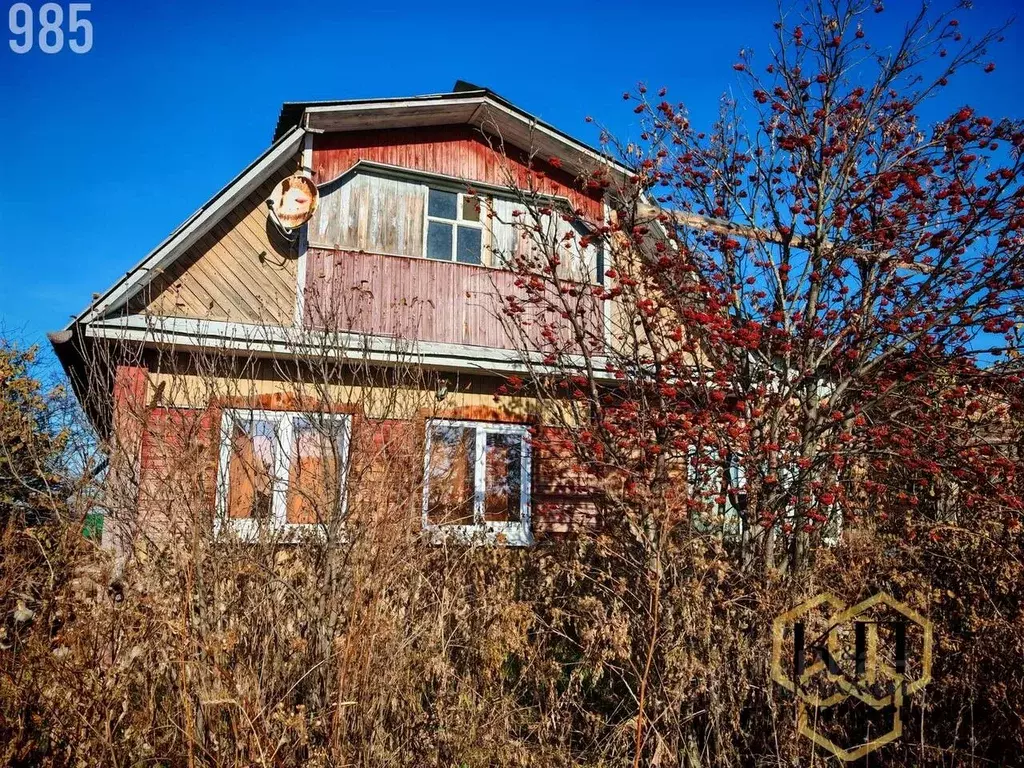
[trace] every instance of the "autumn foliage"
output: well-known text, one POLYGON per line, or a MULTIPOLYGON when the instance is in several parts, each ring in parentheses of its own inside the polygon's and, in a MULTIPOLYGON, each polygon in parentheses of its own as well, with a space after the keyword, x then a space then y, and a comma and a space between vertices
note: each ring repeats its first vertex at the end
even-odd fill
MULTIPOLYGON (((18 482, 0 474, 5 529, 0 570, 6 626, 0 657, 0 756, 13 765, 126 765, 751 766, 824 765, 833 760, 796 733, 792 698, 771 683, 771 619, 811 595, 828 590, 850 603, 884 590, 927 616, 936 629, 934 681, 906 707, 905 734, 871 763, 895 766, 1015 765, 1024 751, 1024 545, 1024 412, 1019 328, 1024 312, 1024 122, 949 103, 944 87, 966 68, 989 72, 998 31, 971 40, 956 14, 922 10, 892 46, 871 43, 881 4, 848 0, 803 6, 781 17, 766 53, 742 51, 733 69, 740 85, 712 127, 693 126, 684 105, 642 85, 623 96, 644 126, 633 143, 605 136, 607 151, 628 174, 604 167, 579 181, 616 201, 612 221, 586 221, 542 196, 519 188, 521 249, 507 259, 526 295, 507 300, 501 312, 513 340, 543 344, 543 353, 498 391, 537 399, 549 421, 533 438, 564 458, 600 508, 600 528, 526 549, 426 545, 416 536, 422 500, 421 455, 408 437, 384 436, 373 445, 386 469, 353 477, 348 491, 359 499, 345 540, 329 546, 231 545, 209 540, 210 494, 177 483, 196 469, 195 453, 167 451, 168 487, 150 490, 175 511, 179 547, 163 550, 139 541, 127 565, 77 535, 82 512, 50 483, 59 447, 29 409, 38 391, 20 357, 0 358, 0 423, 8 456, 42 439, 44 461, 18 465, 18 482), (580 281, 564 268, 581 249, 601 247, 604 275, 580 281), (52 513, 39 528, 11 514, 9 495, 52 513), (571 227, 546 226, 559 213, 571 227)), ((341 375, 323 356, 295 384, 329 391, 341 375)), ((190 361, 190 388, 224 377, 222 362, 190 361)), ((856 740, 863 733, 864 715, 853 712, 833 730, 856 740)), ((202 446, 199 423, 182 427, 181 446, 202 446)))

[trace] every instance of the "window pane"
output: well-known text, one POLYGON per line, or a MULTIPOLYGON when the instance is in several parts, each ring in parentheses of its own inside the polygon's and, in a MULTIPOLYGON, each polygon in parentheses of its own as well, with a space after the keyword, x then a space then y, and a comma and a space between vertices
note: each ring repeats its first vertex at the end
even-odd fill
POLYGON ((576 238, 572 242, 571 249, 573 253, 573 258, 578 264, 573 268, 578 270, 578 274, 573 278, 581 282, 603 284, 603 256, 599 243, 593 241, 585 247, 581 245, 583 238, 591 234, 582 221, 577 220, 570 224, 576 238))
POLYGON ((442 191, 430 188, 428 200, 428 215, 452 220, 456 219, 458 196, 456 193, 442 191))
POLYGON ((427 256, 432 259, 450 261, 452 252, 453 225, 440 222, 428 221, 427 256))
POLYGON ((485 520, 499 522, 521 522, 520 501, 522 462, 522 438, 519 434, 490 433, 486 435, 485 520))
POLYGON ((474 506, 475 486, 474 476, 476 429, 450 426, 437 426, 431 430, 431 444, 428 469, 428 521, 437 525, 472 525, 474 521, 474 506))
POLYGON ((294 441, 289 470, 289 480, 287 496, 287 522, 291 524, 327 523, 338 513, 342 495, 344 438, 340 422, 329 422, 323 425, 314 423, 306 419, 297 419, 294 423, 294 441))
POLYGON ((481 211, 480 209, 481 203, 480 199, 475 196, 469 196, 467 195, 463 197, 462 214, 461 219, 467 221, 479 222, 481 211))
POLYGON ((228 496, 228 517, 238 519, 249 518, 268 522, 272 517, 272 506, 277 438, 274 425, 265 421, 237 421, 232 425, 231 440, 231 453, 228 474, 229 491, 228 496))
POLYGON ((457 259, 460 263, 475 264, 481 264, 481 256, 482 230, 470 227, 458 226, 457 259))

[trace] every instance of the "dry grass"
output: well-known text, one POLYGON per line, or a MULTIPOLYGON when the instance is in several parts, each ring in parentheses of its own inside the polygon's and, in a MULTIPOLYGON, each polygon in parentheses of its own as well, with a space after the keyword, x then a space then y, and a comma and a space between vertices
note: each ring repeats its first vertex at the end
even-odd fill
POLYGON ((58 524, 44 529, 5 531, 2 576, 8 607, 30 579, 34 619, 18 626, 7 612, 8 647, 0 653, 0 726, 4 739, 3 763, 14 765, 286 765, 591 766, 631 764, 635 759, 639 688, 648 673, 640 759, 646 765, 719 766, 808 764, 809 743, 794 735, 791 703, 769 680, 770 618, 802 595, 824 587, 853 598, 883 588, 927 607, 939 637, 935 683, 911 709, 913 728, 883 755, 887 765, 959 765, 1010 764, 1022 744, 1016 714, 1022 701, 1019 568, 1004 549, 964 535, 954 544, 879 556, 872 547, 849 545, 822 557, 802 588, 744 577, 711 543, 688 539, 668 548, 660 585, 613 532, 588 540, 555 543, 526 551, 442 547, 379 540, 367 529, 335 554, 314 546, 203 544, 198 552, 134 560, 123 575, 123 599, 116 601, 102 589, 109 556, 58 524), (956 546, 959 566, 936 568, 956 546), (651 614, 657 588, 658 616, 651 614))

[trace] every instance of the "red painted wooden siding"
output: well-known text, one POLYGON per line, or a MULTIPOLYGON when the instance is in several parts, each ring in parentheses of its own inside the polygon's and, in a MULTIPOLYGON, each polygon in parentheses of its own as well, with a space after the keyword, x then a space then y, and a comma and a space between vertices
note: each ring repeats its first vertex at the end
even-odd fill
MULTIPOLYGON (((306 255, 306 326, 399 337, 404 339, 506 348, 515 347, 502 324, 499 296, 523 295, 510 273, 495 269, 391 256, 310 248, 306 255)), ((491 146, 478 131, 468 126, 327 134, 314 138, 313 169, 318 184, 337 178, 361 159, 410 169, 443 174, 473 182, 527 187, 530 173, 522 153, 510 148, 507 156, 491 146)), ((591 221, 599 221, 604 213, 600 196, 579 191, 570 175, 542 162, 534 161, 533 184, 544 193, 566 197, 591 221)), ((583 315, 590 330, 600 337, 603 319, 600 303, 587 299, 583 315)), ((522 319, 533 348, 547 348, 540 343, 539 316, 528 312, 522 319)), ((565 322, 555 319, 559 343, 571 333, 565 322)))
POLYGON ((196 527, 205 532, 211 530, 214 509, 219 432, 219 411, 212 408, 201 410, 182 408, 155 407, 149 410, 140 453, 140 474, 138 512, 138 524, 148 538, 158 542, 184 538, 188 540, 196 527))
MULTIPOLYGON (((431 342, 445 342, 505 349, 518 348, 503 323, 511 320, 502 314, 502 297, 525 296, 524 290, 516 286, 516 275, 506 270, 434 261, 426 259, 342 251, 311 249, 307 250, 305 321, 308 326, 321 329, 340 330, 431 342)), ((541 336, 544 323, 552 328, 556 345, 572 339, 572 329, 567 320, 528 304, 525 313, 516 317, 515 328, 522 328, 531 349, 551 349, 541 336)), ((587 294, 577 299, 584 306, 583 320, 591 335, 600 338, 603 319, 600 303, 587 294)))
MULTIPOLYGON (((506 187, 513 182, 520 188, 528 188, 529 171, 522 151, 508 146, 502 155, 500 141, 492 139, 493 147, 478 130, 468 126, 450 126, 384 131, 370 131, 326 134, 314 137, 313 162, 314 177, 318 185, 337 178, 360 159, 506 187)), ((603 203, 599 193, 588 194, 579 189, 570 175, 535 158, 533 162, 533 183, 541 193, 566 197, 589 221, 599 221, 603 215, 603 203)))
MULTIPOLYGON (((209 536, 215 509, 220 411, 219 405, 203 409, 160 407, 148 409, 139 458, 140 476, 137 523, 140 534, 157 545, 191 542, 196 531, 209 536)), ((423 420, 370 420, 355 412, 350 457, 349 511, 354 517, 397 535, 410 527, 417 531, 420 525, 424 439, 423 420)), ((595 495, 587 489, 587 480, 574 470, 572 457, 557 429, 540 428, 533 447, 532 530, 538 538, 594 531, 600 524, 595 495)), ((267 407, 268 400, 260 398, 235 406, 267 407)), ((480 418, 494 415, 489 412, 452 414, 480 418)), ((291 409, 295 404, 281 403, 291 409)))

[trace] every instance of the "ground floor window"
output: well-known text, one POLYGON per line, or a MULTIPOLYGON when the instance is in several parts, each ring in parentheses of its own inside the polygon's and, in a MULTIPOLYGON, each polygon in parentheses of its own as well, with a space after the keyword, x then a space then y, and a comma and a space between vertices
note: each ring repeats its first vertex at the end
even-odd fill
POLYGON ((267 532, 304 533, 324 533, 328 524, 344 516, 349 439, 349 418, 342 415, 246 410, 227 410, 223 414, 217 488, 217 514, 214 534, 221 535, 231 531, 245 539, 254 539, 267 532))
POLYGON ((466 539, 480 538, 487 541, 499 541, 512 545, 523 546, 531 543, 530 520, 531 458, 527 426, 466 421, 432 420, 427 422, 423 515, 423 527, 439 537, 449 535, 466 539))
POLYGON ((695 528, 702 532, 720 535, 727 540, 737 539, 741 535, 746 524, 747 488, 742 458, 738 453, 728 452, 723 459, 717 447, 691 447, 688 453, 687 467, 688 489, 691 497, 704 501, 707 505, 710 516, 699 515, 692 520, 695 528))

